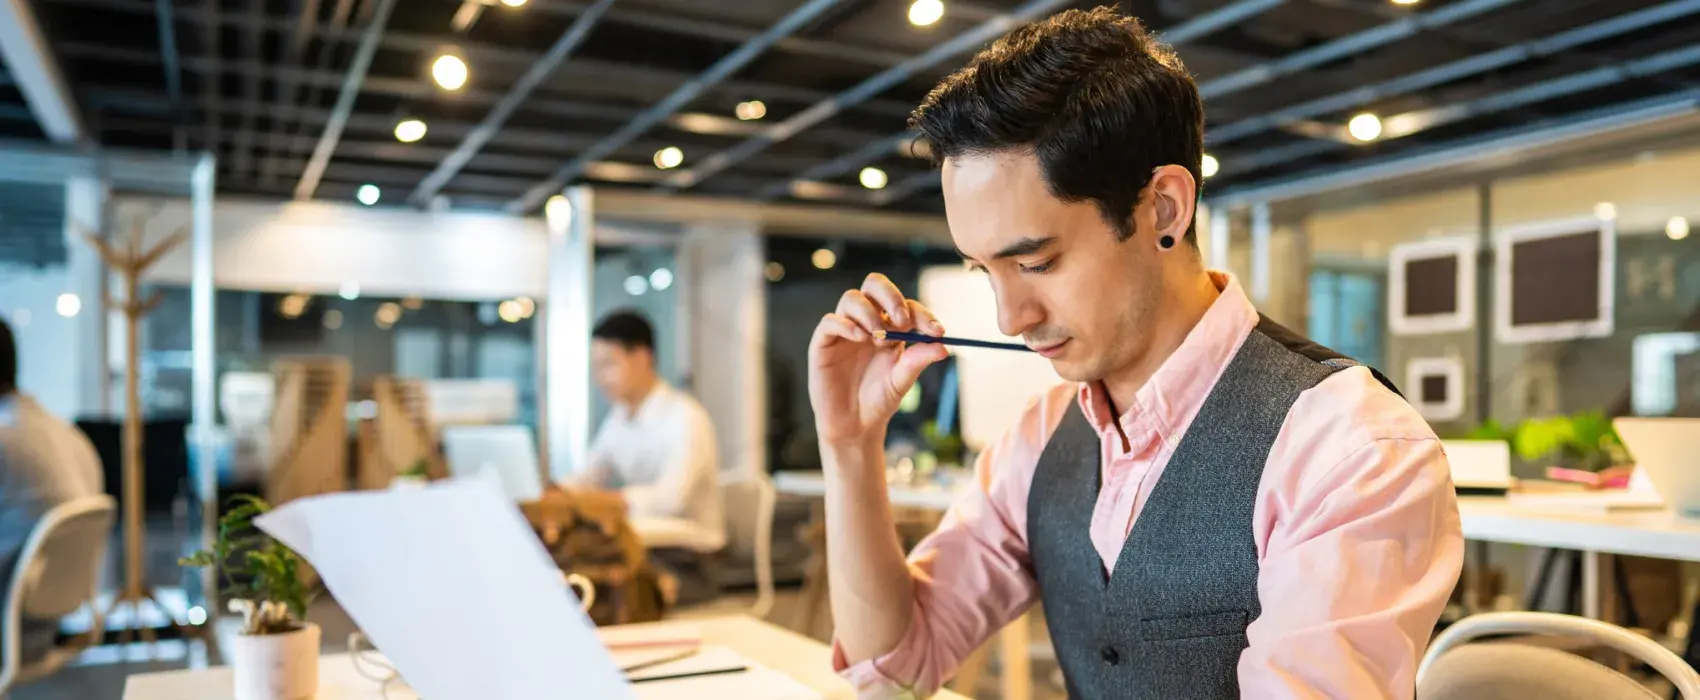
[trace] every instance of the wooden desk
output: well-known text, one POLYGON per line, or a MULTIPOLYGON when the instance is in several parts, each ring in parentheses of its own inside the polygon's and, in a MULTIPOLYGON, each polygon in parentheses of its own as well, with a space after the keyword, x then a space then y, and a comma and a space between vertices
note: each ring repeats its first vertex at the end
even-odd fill
MULTIPOLYGON (((849 700, 855 697, 854 689, 830 668, 830 649, 820 643, 746 616, 726 616, 685 622, 699 629, 704 643, 729 647, 752 660, 788 675, 832 700, 849 700)), ((197 671, 175 671, 135 675, 127 680, 122 700, 228 700, 232 697, 233 673, 227 666, 197 671)), ((321 689, 315 700, 386 700, 378 684, 360 675, 348 654, 333 654, 321 658, 320 679, 321 689)), ((416 695, 392 690, 388 700, 417 700, 416 695)), ((964 700, 958 694, 943 692, 937 697, 949 700, 964 700)), ((563 698, 570 695, 570 680, 563 680, 563 698)))

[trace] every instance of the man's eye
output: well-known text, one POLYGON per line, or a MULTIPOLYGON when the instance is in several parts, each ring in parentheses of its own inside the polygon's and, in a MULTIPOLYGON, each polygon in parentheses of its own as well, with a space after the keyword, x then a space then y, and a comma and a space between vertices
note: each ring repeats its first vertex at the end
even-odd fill
POLYGON ((984 266, 974 261, 964 260, 963 263, 966 269, 971 271, 982 272, 982 273, 987 271, 984 266))
POLYGON ((1054 265, 1054 259, 1031 265, 1019 265, 1020 272, 1032 274, 1041 274, 1050 270, 1054 265))

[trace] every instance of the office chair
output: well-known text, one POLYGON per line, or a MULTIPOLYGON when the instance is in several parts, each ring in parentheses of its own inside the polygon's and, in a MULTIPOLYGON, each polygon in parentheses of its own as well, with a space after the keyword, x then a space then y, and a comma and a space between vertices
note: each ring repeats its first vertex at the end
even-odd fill
POLYGON ((759 619, 764 618, 773 606, 775 595, 774 573, 772 559, 773 538, 772 531, 777 496, 774 486, 766 474, 759 474, 721 484, 728 531, 728 552, 740 560, 747 554, 752 557, 758 597, 748 614, 759 619))
POLYGON ((95 602, 116 511, 116 501, 108 495, 93 495, 65 503, 50 509, 31 531, 8 584, 4 620, 4 650, 0 665, 0 697, 4 697, 15 684, 32 681, 54 673, 102 635, 104 622, 95 602), (25 664, 21 657, 22 623, 25 616, 38 620, 57 620, 87 604, 93 609, 91 631, 75 645, 51 649, 43 658, 25 664))
POLYGON ((1472 615, 1449 627, 1431 643, 1417 670, 1417 696, 1419 700, 1506 700, 1537 697, 1546 700, 1606 700, 1655 698, 1659 697, 1638 682, 1589 659, 1555 649, 1515 643, 1459 645, 1485 635, 1530 634, 1577 637, 1622 651, 1657 670, 1674 684, 1678 696, 1687 700, 1700 700, 1700 675, 1679 656, 1648 638, 1612 624, 1581 617, 1541 612, 1501 612, 1472 615))

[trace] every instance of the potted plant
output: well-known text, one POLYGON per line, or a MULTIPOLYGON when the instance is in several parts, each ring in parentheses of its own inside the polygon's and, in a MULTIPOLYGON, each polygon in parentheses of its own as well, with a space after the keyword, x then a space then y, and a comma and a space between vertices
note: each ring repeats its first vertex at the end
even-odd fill
POLYGON ((181 565, 192 568, 215 567, 221 575, 232 612, 243 614, 243 625, 231 652, 236 700, 306 700, 318 692, 318 665, 321 629, 305 620, 306 608, 312 594, 301 575, 302 561, 298 554, 253 526, 253 519, 271 509, 270 503, 254 495, 234 496, 219 521, 216 540, 211 550, 202 550, 180 560, 181 565))
POLYGON ((429 479, 428 471, 429 463, 423 456, 414 461, 410 467, 405 470, 398 472, 390 484, 392 488, 418 486, 426 484, 429 479))

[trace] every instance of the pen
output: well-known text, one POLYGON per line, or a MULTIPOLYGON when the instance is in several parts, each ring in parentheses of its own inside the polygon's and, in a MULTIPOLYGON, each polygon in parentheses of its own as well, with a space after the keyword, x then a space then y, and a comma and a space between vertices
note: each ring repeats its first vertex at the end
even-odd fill
POLYGON ((664 664, 682 660, 688 658, 697 654, 699 650, 695 647, 691 647, 680 652, 667 656, 638 663, 621 668, 622 672, 629 674, 632 672, 664 664))
POLYGON ((749 670, 746 666, 733 667, 657 676, 651 676, 629 680, 631 684, 643 683, 655 681, 670 680, 739 673, 749 670))
POLYGON ((937 343, 949 345, 1032 352, 1030 348, 1021 344, 996 342, 938 336, 932 336, 919 333, 883 330, 877 330, 872 333, 876 339, 923 343, 937 343))

